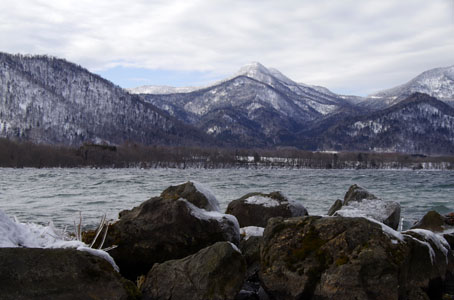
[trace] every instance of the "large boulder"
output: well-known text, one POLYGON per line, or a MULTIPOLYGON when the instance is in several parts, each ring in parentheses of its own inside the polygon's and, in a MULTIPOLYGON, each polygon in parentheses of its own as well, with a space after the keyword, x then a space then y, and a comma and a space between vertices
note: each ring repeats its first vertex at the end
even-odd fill
POLYGON ((173 260, 167 261, 161 264, 155 264, 148 274, 142 288, 143 299, 151 299, 155 300, 166 299, 185 299, 189 300, 208 299, 218 300, 225 299, 234 299, 235 295, 239 292, 244 280, 246 265, 244 259, 236 246, 231 243, 225 242, 219 242, 211 246, 201 250, 195 254, 178 260, 173 260))
POLYGON ((435 234, 431 231, 423 229, 412 229, 402 233, 406 242, 410 246, 411 252, 409 258, 407 276, 407 284, 411 286, 419 286, 426 287, 425 290, 430 299, 441 299, 443 292, 446 288, 447 284, 452 284, 452 276, 454 268, 453 263, 454 263, 453 256, 449 243, 441 235, 435 234))
POLYGON ((286 218, 309 215, 307 211, 303 205, 299 203, 291 201, 279 192, 273 192, 268 194, 258 193, 250 193, 240 198, 229 203, 229 204, 225 213, 234 215, 238 220, 240 227, 254 226, 265 227, 269 219, 273 217, 282 217, 286 218))
POLYGON ((187 256, 218 241, 229 241, 239 244, 239 225, 234 217, 216 212, 208 212, 195 206, 183 199, 174 200, 157 197, 149 200, 128 212, 123 212, 118 222, 110 226, 109 232, 105 246, 117 245, 118 247, 109 252, 115 260, 124 276, 132 279, 139 275, 146 274, 154 263, 158 263, 187 256))
POLYGON ((443 283, 445 279, 444 274, 452 272, 451 259, 452 254, 447 249, 447 243, 441 242, 443 245, 440 249, 437 240, 432 237, 417 238, 401 234, 378 222, 362 218, 330 217, 306 217, 287 219, 277 218, 271 219, 265 230, 261 253, 261 266, 260 277, 266 291, 276 299, 427 299, 434 294, 439 282, 443 283))
MULTIPOLYGON (((172 259, 183 258, 219 241, 229 241, 239 245, 239 228, 237 220, 234 216, 222 214, 215 211, 209 211, 198 207, 181 197, 164 193, 163 197, 155 197, 148 200, 131 210, 121 211, 119 220, 115 223, 110 225, 104 247, 115 245, 118 246, 109 252, 120 268, 121 273, 126 277, 133 280, 138 276, 146 274, 150 270, 154 263, 159 263, 172 259)), ((193 199, 191 195, 186 194, 187 197, 193 199)))
MULTIPOLYGON (((394 201, 386 201, 378 198, 363 188, 355 184, 350 187, 345 196, 341 207, 332 207, 330 211, 334 216, 355 217, 363 216, 368 217, 383 223, 395 230, 398 228, 400 220, 400 213, 401 209, 399 203, 394 201)), ((337 205, 339 201, 336 201, 337 205)))
POLYGON ((139 299, 140 293, 132 282, 123 279, 110 263, 103 259, 85 252, 69 249, 12 248, 0 248, 0 298, 5 300, 38 299, 59 299, 63 300, 72 299, 139 299))

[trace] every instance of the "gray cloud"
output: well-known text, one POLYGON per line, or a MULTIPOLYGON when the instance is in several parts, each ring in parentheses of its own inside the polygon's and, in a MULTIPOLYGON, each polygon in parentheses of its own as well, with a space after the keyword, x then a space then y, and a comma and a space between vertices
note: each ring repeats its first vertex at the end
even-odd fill
POLYGON ((150 1, 142 0, 123 1, 119 0, 68 0, 64 1, 22 0, 0 2, 0 50, 13 53, 48 54, 66 58, 95 71, 118 66, 141 67, 153 69, 202 71, 212 72, 213 78, 234 73, 240 66, 251 61, 259 61, 268 66, 277 68, 294 80, 307 83, 322 85, 337 91, 365 94, 402 83, 426 69, 454 64, 454 1, 450 0, 346 0, 342 1, 326 0, 313 1, 293 0, 272 1, 262 0, 225 1, 183 0, 150 1))

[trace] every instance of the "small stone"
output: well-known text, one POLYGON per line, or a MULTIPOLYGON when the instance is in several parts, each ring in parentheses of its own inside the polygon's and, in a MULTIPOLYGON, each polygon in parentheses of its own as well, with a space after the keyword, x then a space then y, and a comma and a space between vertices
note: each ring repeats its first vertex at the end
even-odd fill
POLYGON ((415 224, 411 229, 415 229, 417 228, 430 230, 436 232, 442 232, 444 229, 443 225, 445 224, 445 218, 437 212, 432 210, 425 214, 422 219, 415 224))

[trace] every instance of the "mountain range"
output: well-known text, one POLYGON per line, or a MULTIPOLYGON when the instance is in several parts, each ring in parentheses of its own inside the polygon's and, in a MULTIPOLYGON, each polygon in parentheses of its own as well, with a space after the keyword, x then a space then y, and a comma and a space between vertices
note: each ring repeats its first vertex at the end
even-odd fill
POLYGON ((275 69, 269 69, 259 63, 247 64, 231 77, 208 86, 197 88, 147 87, 125 90, 75 64, 63 60, 45 56, 25 56, 0 53, 0 137, 52 144, 79 145, 84 142, 116 144, 131 142, 152 145, 156 144, 259 148, 293 147, 310 150, 327 150, 390 151, 431 154, 454 154, 454 108, 450 106, 454 103, 454 66, 429 70, 403 85, 365 97, 338 95, 323 87, 307 85, 293 81, 275 69))
POLYGON ((194 145, 215 145, 214 139, 200 131, 172 117, 167 113, 144 101, 139 96, 131 94, 119 87, 79 66, 61 59, 44 56, 28 56, 0 53, 0 137, 31 141, 35 143, 56 144, 76 146, 84 142, 121 144, 129 141, 143 144, 194 145))
POLYGON ((405 84, 370 95, 363 103, 364 106, 374 109, 382 109, 394 105, 416 92, 427 94, 440 100, 454 107, 454 65, 449 67, 431 69, 422 73, 405 84))

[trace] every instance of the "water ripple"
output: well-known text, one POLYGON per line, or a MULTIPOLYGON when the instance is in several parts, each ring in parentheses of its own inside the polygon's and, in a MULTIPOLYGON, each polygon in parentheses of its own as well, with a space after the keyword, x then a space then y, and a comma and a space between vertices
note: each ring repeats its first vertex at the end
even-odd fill
POLYGON ((10 215, 17 215, 21 220, 45 224, 53 220, 58 225, 70 225, 79 220, 79 211, 83 214, 84 224, 95 227, 104 213, 111 219, 116 219, 120 210, 129 209, 154 196, 158 196, 168 186, 182 183, 189 180, 195 180, 210 187, 220 202, 221 209, 225 209, 229 201, 236 199, 250 192, 269 192, 279 190, 295 201, 301 201, 312 215, 325 214, 335 199, 342 199, 351 184, 359 184, 381 198, 400 202, 406 226, 413 223, 429 210, 433 209, 443 213, 454 211, 454 172, 442 171, 345 170, 247 170, 243 169, 221 170, 188 169, 184 170, 168 169, 143 170, 139 169, 0 169, 0 208, 10 215))

